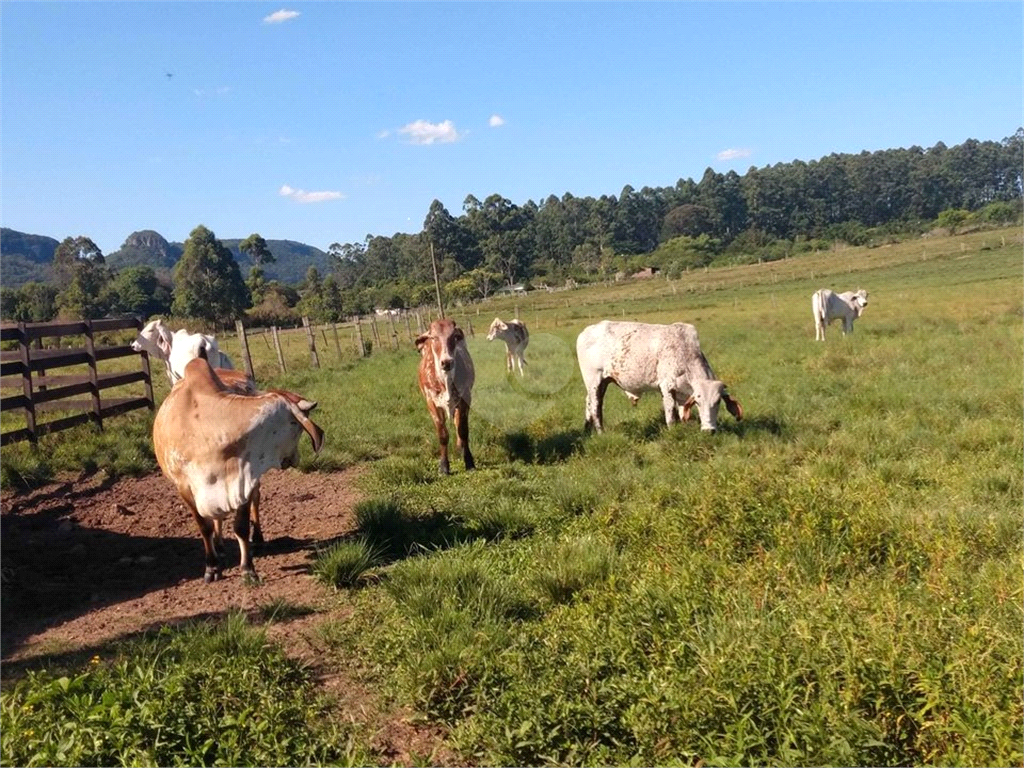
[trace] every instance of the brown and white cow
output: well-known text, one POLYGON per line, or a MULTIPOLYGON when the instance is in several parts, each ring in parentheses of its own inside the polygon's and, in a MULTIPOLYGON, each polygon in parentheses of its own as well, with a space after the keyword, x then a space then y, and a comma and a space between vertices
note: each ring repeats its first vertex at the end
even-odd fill
POLYGON ((678 419, 689 420, 692 407, 697 405, 702 431, 716 431, 719 406, 722 402, 737 420, 742 420, 742 407, 726 391, 725 384, 717 379, 701 349, 695 327, 685 323, 662 325, 606 320, 584 328, 577 340, 577 356, 586 391, 586 428, 594 427, 599 434, 603 429, 603 399, 609 383, 618 384, 634 405, 644 391, 661 391, 666 422, 669 426, 678 419))
POLYGON ((469 415, 472 388, 475 378, 474 369, 463 331, 450 318, 432 321, 427 333, 420 335, 415 343, 422 356, 418 370, 419 386, 435 426, 440 447, 439 471, 443 476, 450 473, 448 452, 449 436, 446 420, 449 415, 455 424, 457 445, 461 450, 466 470, 472 470, 475 465, 469 446, 469 415))
POLYGON ((506 345, 506 353, 507 371, 512 373, 514 362, 518 365, 520 375, 524 374, 523 367, 526 363, 524 356, 524 352, 529 342, 529 334, 525 325, 518 318, 506 322, 496 317, 490 326, 486 340, 491 341, 497 338, 502 339, 506 345))
POLYGON ((310 436, 315 453, 321 449, 325 433, 307 416, 317 406, 296 393, 277 391, 255 394, 241 394, 224 383, 201 352, 200 357, 186 365, 184 378, 174 386, 160 407, 153 425, 154 451, 162 471, 174 484, 197 524, 203 539, 206 558, 205 582, 219 579, 221 570, 216 543, 216 527, 228 518, 232 519, 234 534, 239 543, 241 568, 247 578, 256 578, 249 542, 250 508, 254 494, 258 494, 260 477, 269 469, 293 466, 298 462, 298 442, 304 430, 310 436))

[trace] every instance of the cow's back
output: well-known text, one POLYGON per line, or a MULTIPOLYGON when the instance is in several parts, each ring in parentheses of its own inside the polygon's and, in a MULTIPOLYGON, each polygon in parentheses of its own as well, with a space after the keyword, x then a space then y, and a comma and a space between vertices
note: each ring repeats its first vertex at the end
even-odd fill
POLYGON ((625 391, 635 393, 658 388, 659 382, 683 375, 695 359, 702 359, 696 329, 691 325, 684 323, 661 325, 607 320, 585 328, 577 340, 577 350, 581 371, 590 371, 602 378, 611 378, 625 391))

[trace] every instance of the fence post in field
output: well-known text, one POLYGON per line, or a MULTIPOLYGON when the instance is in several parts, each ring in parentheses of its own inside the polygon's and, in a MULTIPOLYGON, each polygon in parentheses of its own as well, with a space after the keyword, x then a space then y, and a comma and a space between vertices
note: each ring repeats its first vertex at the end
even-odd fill
POLYGON ((245 329, 242 320, 236 320, 236 329, 241 348, 246 371, 249 377, 255 380, 252 362, 245 329))
POLYGON ((31 360, 29 342, 27 338, 25 322, 18 322, 19 336, 19 345, 23 370, 22 377, 23 395, 27 402, 25 406, 26 424, 29 434, 29 438, 32 443, 36 443, 38 438, 36 424, 30 364, 31 360))
POLYGON ((366 356, 366 352, 362 333, 360 317, 357 314, 355 321, 357 345, 358 345, 358 353, 361 358, 366 356))
POLYGON ((394 322, 393 315, 389 312, 388 317, 389 323, 391 330, 392 349, 396 350, 399 348, 399 343, 398 336, 394 322))
POLYGON ((279 336, 279 330, 277 326, 273 324, 271 331, 273 338, 279 364, 282 374, 286 372, 286 367, 279 336))
POLYGON ((340 340, 336 323, 332 323, 332 326, 336 349, 339 360, 343 359, 342 358, 342 351, 340 343, 340 340))
POLYGON ((471 320, 467 318, 467 324, 470 336, 470 337, 474 337, 475 336, 471 320))
POLYGON ((382 345, 378 327, 376 321, 376 315, 374 314, 370 316, 371 322, 372 334, 374 338, 375 344, 379 349, 382 345))
POLYGON ((404 313, 404 317, 408 340, 411 342, 413 341, 413 337, 410 324, 409 315, 408 312, 404 313))
POLYGON ((88 359, 90 390, 91 388, 92 413, 93 419, 98 426, 102 429, 101 405, 100 401, 98 373, 93 331, 93 324, 92 320, 85 320, 86 329, 85 340, 88 359))
POLYGON ((272 348, 268 337, 268 330, 265 326, 263 329, 262 336, 269 350, 272 348))
POLYGON ((319 360, 315 344, 315 336, 308 317, 303 315, 302 319, 303 325, 306 331, 311 356, 311 360, 314 367, 320 368, 319 360))
MULTIPOLYGON (((46 389, 45 379, 46 373, 45 369, 40 369, 38 373, 41 380, 38 385, 38 391, 45 391, 46 389)), ((43 339, 41 336, 36 338, 35 342, 36 349, 43 350, 43 339)))
MULTIPOLYGON (((148 401, 150 410, 155 411, 155 401, 152 383, 151 366, 150 368, 149 354, 144 351, 140 353, 142 371, 145 377, 144 383, 145 395, 148 401)), ((143 327, 143 322, 141 318, 136 316, 135 328, 140 332, 143 327)))
POLYGON ((421 315, 419 311, 416 311, 415 315, 416 314, 418 333, 421 334, 424 332, 424 328, 421 315))
POLYGON ((321 328, 322 335, 324 340, 325 348, 326 349, 328 345, 328 339, 326 333, 326 325, 321 328))
POLYGON ((515 311, 515 319, 519 320, 520 318, 520 314, 519 305, 517 304, 516 303, 514 313, 515 311))

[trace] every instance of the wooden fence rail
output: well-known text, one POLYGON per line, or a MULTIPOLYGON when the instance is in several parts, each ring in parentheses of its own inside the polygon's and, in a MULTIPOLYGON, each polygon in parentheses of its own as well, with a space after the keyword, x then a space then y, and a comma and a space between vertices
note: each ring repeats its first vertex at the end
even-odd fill
POLYGON ((5 395, 0 392, 0 412, 23 410, 27 427, 0 433, 0 446, 25 439, 36 442, 41 435, 61 431, 90 421, 102 428, 103 420, 144 407, 154 410, 155 406, 148 354, 135 352, 130 345, 95 346, 95 334, 103 332, 143 328, 141 320, 131 317, 90 321, 0 324, 0 342, 17 342, 18 349, 0 351, 0 384, 5 389, 18 386, 2 380, 18 376, 21 386, 21 395, 5 395), (140 357, 140 371, 101 372, 97 364, 104 361, 136 355, 140 357), (85 348, 67 349, 41 349, 42 338, 85 336, 85 348), (138 382, 144 383, 144 396, 102 398, 101 391, 138 382), (78 365, 89 366, 86 375, 47 375, 46 371, 78 365), (85 411, 47 422, 39 422, 36 417, 43 411, 85 411), (90 400, 69 400, 80 395, 88 395, 90 400))

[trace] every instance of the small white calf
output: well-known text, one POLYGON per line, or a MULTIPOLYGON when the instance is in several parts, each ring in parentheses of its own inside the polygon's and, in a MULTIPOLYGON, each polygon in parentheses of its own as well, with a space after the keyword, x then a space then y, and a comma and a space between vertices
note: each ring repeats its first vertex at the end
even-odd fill
POLYGON ((491 341, 497 338, 502 339, 506 345, 506 352, 507 371, 512 372, 514 361, 518 366, 520 375, 524 374, 523 367, 526 363, 523 353, 529 342, 529 334, 525 325, 517 319, 511 320, 507 323, 496 317, 489 328, 487 340, 491 341))
POLYGON ((855 292, 846 292, 837 294, 828 289, 820 289, 812 295, 812 310, 814 315, 816 340, 825 341, 825 327, 835 319, 842 319, 844 336, 853 331, 853 323, 862 313, 868 302, 868 292, 860 288, 855 292))
POLYGON ((205 348, 210 362, 214 368, 225 369, 234 369, 233 364, 229 357, 219 350, 216 340, 213 336, 202 334, 194 334, 182 328, 172 333, 165 323, 160 319, 149 321, 140 332, 131 346, 137 352, 145 351, 151 356, 164 362, 167 374, 172 385, 183 377, 185 366, 192 360, 198 358, 200 348, 205 348))
POLYGON ((696 329, 687 323, 660 325, 606 320, 583 329, 577 340, 577 356, 586 390, 586 428, 593 427, 600 433, 603 429, 603 398, 609 384, 613 382, 623 390, 634 405, 644 391, 661 391, 666 422, 669 426, 678 419, 689 420, 691 408, 697 405, 702 431, 716 431, 719 405, 724 402, 730 413, 738 420, 742 420, 742 407, 726 391, 725 384, 717 379, 701 350, 696 329))

